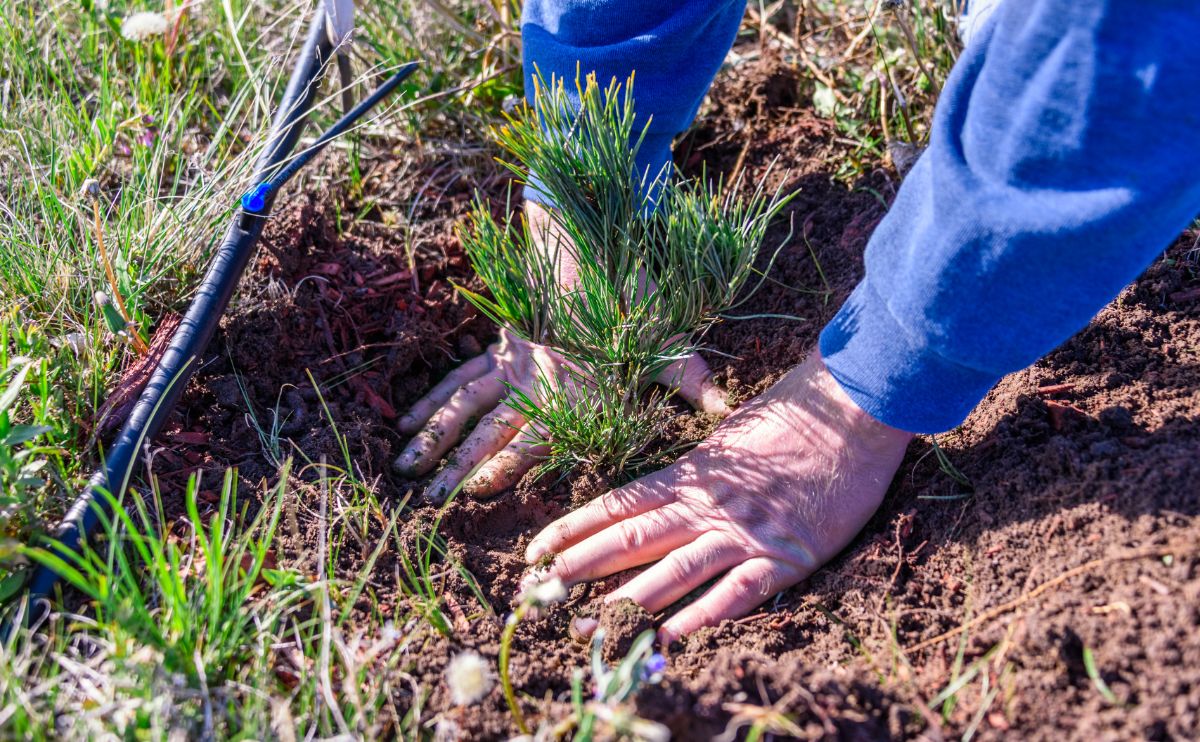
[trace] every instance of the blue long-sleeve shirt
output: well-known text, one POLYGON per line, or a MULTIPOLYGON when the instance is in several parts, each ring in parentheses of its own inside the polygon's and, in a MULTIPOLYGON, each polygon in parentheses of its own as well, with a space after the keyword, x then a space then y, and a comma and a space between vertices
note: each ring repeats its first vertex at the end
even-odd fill
MULTIPOLYGON (((1200 70, 1200 7, 1188 0, 1031 0, 1005 2, 974 35, 948 80, 935 112, 929 147, 911 171, 867 247, 865 277, 821 335, 820 350, 830 371, 855 402, 881 422, 913 432, 939 432, 956 426, 1003 375, 1025 367, 1072 335, 1156 257, 1200 211, 1200 102, 1194 83, 1200 70)), ((644 165, 666 162, 670 138, 686 128, 735 35, 743 0, 680 0, 652 3, 623 0, 527 0, 523 21, 525 69, 572 78, 577 68, 620 79, 637 70, 639 114, 653 115, 655 140, 644 165)))

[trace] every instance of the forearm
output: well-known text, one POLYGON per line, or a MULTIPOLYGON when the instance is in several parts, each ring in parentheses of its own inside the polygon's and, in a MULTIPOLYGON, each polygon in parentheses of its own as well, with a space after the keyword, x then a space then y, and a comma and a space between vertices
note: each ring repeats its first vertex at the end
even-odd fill
MULTIPOLYGON (((528 97, 532 98, 532 79, 539 75, 549 82, 552 77, 563 80, 569 94, 574 89, 575 75, 595 73, 602 87, 614 78, 622 84, 635 74, 634 94, 639 124, 650 123, 638 157, 638 167, 653 179, 671 159, 671 140, 688 127, 734 39, 744 10, 746 0, 671 0, 660 2, 621 0, 528 0, 524 5, 522 23, 524 78, 528 97)), ((525 195, 544 204, 545 199, 532 188, 525 195)))
POLYGON ((997 11, 997 21, 975 39, 950 77, 936 112, 929 147, 910 174, 866 249, 866 277, 822 335, 820 347, 830 371, 856 403, 886 424, 916 432, 936 432, 956 426, 1001 376, 1030 364, 1078 330, 1148 264, 1200 210, 1200 108, 1192 89, 1200 58, 1194 39, 1200 30, 1200 14, 1190 2, 1153 3, 1041 0, 1031 3, 1009 2, 997 11))

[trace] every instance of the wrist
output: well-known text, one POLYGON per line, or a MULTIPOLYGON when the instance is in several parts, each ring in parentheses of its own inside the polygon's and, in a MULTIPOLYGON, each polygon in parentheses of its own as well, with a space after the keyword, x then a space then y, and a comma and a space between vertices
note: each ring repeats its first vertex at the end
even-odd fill
POLYGON ((791 370, 777 386, 792 399, 805 400, 809 413, 816 413, 830 430, 831 437, 843 440, 853 440, 859 445, 888 451, 907 446, 915 434, 891 426, 875 418, 854 401, 826 366, 819 350, 815 349, 802 364, 791 370))

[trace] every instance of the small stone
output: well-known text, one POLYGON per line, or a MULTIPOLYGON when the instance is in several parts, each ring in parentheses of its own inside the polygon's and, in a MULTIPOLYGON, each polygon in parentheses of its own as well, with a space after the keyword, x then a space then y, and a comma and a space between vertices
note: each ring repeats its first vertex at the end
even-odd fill
POLYGON ((1116 406, 1103 409, 1098 416, 1101 423, 1108 427, 1120 430, 1128 429, 1134 426, 1134 420, 1132 412, 1127 408, 1120 406, 1116 406))

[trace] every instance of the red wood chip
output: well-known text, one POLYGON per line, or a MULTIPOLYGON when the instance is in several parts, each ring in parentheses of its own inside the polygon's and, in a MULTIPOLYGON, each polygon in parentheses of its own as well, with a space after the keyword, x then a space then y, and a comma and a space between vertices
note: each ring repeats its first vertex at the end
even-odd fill
POLYGON ((1039 395, 1051 395, 1070 391, 1074 389, 1074 384, 1068 383, 1064 383, 1060 384, 1055 384, 1040 386, 1036 390, 1039 395))
POLYGON ((406 281, 412 279, 412 272, 407 270, 403 270, 375 280, 372 282, 375 287, 380 288, 394 284, 402 281, 406 281))
POLYGON ((178 443, 193 445, 207 445, 209 442, 209 434, 204 432, 196 431, 182 431, 166 435, 167 439, 178 443))
POLYGON ((338 263, 329 262, 327 263, 320 263, 313 266, 311 270, 312 273, 334 276, 338 275, 342 269, 342 265, 338 263))

